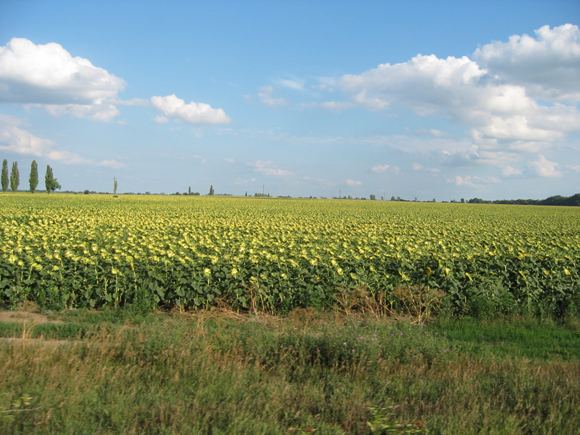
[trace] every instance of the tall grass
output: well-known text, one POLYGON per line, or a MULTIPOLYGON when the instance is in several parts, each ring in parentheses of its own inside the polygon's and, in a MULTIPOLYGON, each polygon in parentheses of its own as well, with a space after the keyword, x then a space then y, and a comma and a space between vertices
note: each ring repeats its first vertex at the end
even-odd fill
MULTIPOLYGON (((560 326, 536 324, 533 330, 527 322, 481 322, 479 332, 469 320, 440 321, 426 326, 374 318, 298 311, 287 317, 247 316, 211 312, 194 315, 162 314, 116 317, 115 312, 76 312, 61 315, 64 322, 29 328, 27 337, 0 341, 0 433, 307 433, 384 433, 402 431, 445 433, 574 433, 580 425, 580 366, 578 356, 580 341, 577 325, 560 326), (553 342, 558 351, 549 350, 553 342)), ((22 326, 0 324, 0 336, 22 337, 22 326)))

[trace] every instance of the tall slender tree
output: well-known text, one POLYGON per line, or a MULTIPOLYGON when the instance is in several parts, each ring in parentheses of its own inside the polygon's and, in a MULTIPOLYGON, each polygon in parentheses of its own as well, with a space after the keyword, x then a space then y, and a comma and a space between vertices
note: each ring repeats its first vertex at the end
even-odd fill
POLYGON ((216 193, 215 192, 213 185, 210 185, 210 189, 208 195, 212 196, 216 193))
POLYGON ((15 192, 18 190, 20 180, 19 173, 18 164, 15 160, 12 165, 10 177, 10 186, 12 191, 15 192))
POLYGON ((113 187, 114 195, 117 195, 118 183, 116 177, 114 177, 113 187))
POLYGON ((3 192, 7 192, 9 184, 8 167, 8 162, 5 158, 2 165, 1 182, 2 190, 3 192))
POLYGON ((30 175, 29 180, 30 192, 33 193, 35 192, 38 185, 39 180, 38 177, 38 167, 37 163, 34 159, 31 164, 30 175))
POLYGON ((48 164, 46 168, 45 179, 45 186, 47 193, 50 193, 52 190, 53 177, 53 173, 52 168, 48 164))

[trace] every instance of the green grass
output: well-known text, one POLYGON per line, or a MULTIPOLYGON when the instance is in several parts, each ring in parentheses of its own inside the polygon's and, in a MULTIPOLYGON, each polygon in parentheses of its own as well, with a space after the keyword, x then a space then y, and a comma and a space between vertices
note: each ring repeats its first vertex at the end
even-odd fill
POLYGON ((500 321, 442 320, 423 326, 377 318, 297 311, 286 317, 242 316, 233 313, 203 312, 193 315, 159 313, 142 314, 119 311, 76 311, 57 313, 49 316, 62 322, 31 325, 0 323, 1 337, 45 337, 41 339, 0 341, 0 433, 302 433, 315 430, 319 433, 383 433, 400 430, 436 433, 574 433, 580 425, 579 410, 580 398, 579 363, 580 335, 576 323, 565 326, 521 320, 500 321))
POLYGON ((559 358, 566 360, 580 360, 580 336, 577 324, 560 325, 549 322, 540 323, 535 320, 507 320, 485 321, 467 318, 463 319, 440 320, 433 324, 432 329, 458 347, 472 354, 480 353, 501 356, 544 359, 559 358))

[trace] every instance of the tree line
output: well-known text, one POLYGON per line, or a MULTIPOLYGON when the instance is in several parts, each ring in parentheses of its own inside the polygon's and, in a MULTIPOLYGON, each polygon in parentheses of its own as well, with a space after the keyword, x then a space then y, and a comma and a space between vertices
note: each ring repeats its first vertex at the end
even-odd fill
MULTIPOLYGON (((20 174, 18 166, 18 162, 14 161, 9 172, 8 167, 8 162, 5 158, 2 164, 1 183, 2 191, 7 192, 9 188, 14 192, 18 191, 20 183, 20 174)), ((47 165, 45 173, 45 188, 47 193, 51 193, 58 189, 61 189, 61 185, 55 177, 52 169, 50 165, 47 165)), ((31 163, 29 181, 29 190, 32 194, 36 191, 39 183, 38 165, 35 159, 31 163)))
POLYGON ((564 206, 580 206, 580 193, 578 193, 568 197, 559 195, 552 196, 542 200, 528 199, 502 200, 493 200, 495 201, 484 200, 480 198, 473 198, 468 200, 467 203, 496 204, 527 205, 541 205, 564 206))

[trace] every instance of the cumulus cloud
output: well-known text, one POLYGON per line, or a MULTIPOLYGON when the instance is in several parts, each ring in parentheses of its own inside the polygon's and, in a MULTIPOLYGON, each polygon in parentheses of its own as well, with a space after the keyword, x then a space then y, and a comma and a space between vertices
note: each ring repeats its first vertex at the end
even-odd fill
POLYGON ((44 158, 66 164, 84 164, 102 166, 112 168, 119 168, 125 165, 117 160, 112 160, 94 161, 83 157, 73 152, 61 149, 52 141, 35 135, 24 128, 20 120, 16 118, 0 115, 0 150, 12 153, 40 158, 44 158))
POLYGON ((178 119, 191 124, 225 124, 230 122, 230 119, 222 108, 216 109, 207 104, 194 102, 187 103, 173 94, 166 96, 155 96, 151 98, 151 105, 163 114, 155 119, 158 122, 167 122, 170 118, 178 119))
POLYGON ((267 106, 272 107, 286 105, 287 103, 286 99, 282 98, 278 98, 273 96, 274 89, 272 85, 267 85, 260 88, 258 92, 258 97, 261 102, 267 106))
POLYGON ((534 35, 513 35, 505 42, 497 41, 483 46, 475 51, 474 57, 494 75, 504 81, 525 86, 529 92, 543 97, 580 100, 580 29, 574 24, 565 24, 557 27, 544 26, 534 31, 534 35))
POLYGON ((24 38, 13 38, 4 46, 0 46, 0 102, 23 103, 43 107, 55 114, 69 113, 75 116, 87 117, 99 120, 109 120, 118 113, 113 103, 124 86, 123 80, 104 69, 93 65, 88 59, 73 56, 58 43, 38 44, 24 38))
POLYGON ((289 176, 294 174, 290 171, 276 166, 272 161, 267 161, 257 160, 257 161, 250 163, 249 166, 252 167, 255 172, 268 176, 280 177, 284 177, 289 176))
MULTIPOLYGON (((463 139, 445 139, 439 130, 431 130, 431 139, 405 141, 406 150, 444 152, 444 162, 456 164, 499 164, 505 174, 511 174, 508 163, 526 153, 541 153, 552 148, 572 134, 580 131, 580 115, 577 104, 580 99, 580 31, 576 25, 567 24, 557 27, 544 26, 535 32, 535 36, 515 35, 507 41, 488 44, 475 51, 473 56, 439 58, 434 55, 418 55, 405 62, 391 64, 387 63, 363 72, 325 80, 327 91, 341 91, 350 97, 350 102, 376 111, 399 107, 408 107, 420 116, 442 116, 456 121, 471 133, 463 139), (451 140, 456 149, 450 149, 451 140)), ((397 143, 396 138, 388 138, 391 143, 397 143)))
POLYGON ((344 181, 344 184, 351 187, 357 187, 362 186, 363 183, 361 181, 349 178, 344 181))
POLYGON ((558 168, 558 164, 545 158, 543 155, 539 155, 538 159, 530 163, 529 165, 532 170, 534 174, 540 177, 552 178, 561 176, 561 172, 556 168, 558 168))
POLYGON ((385 164, 379 164, 372 167, 371 170, 375 173, 381 174, 383 173, 387 173, 387 172, 395 174, 399 173, 399 167, 393 165, 385 164))
POLYGON ((395 64, 382 64, 371 70, 358 74, 344 75, 339 82, 339 86, 353 96, 354 102, 375 110, 383 109, 395 102, 401 102, 411 106, 420 112, 431 112, 437 108, 442 100, 452 101, 447 92, 454 89, 454 94, 459 95, 463 89, 478 81, 486 73, 476 63, 466 57, 459 58, 451 57, 441 59, 434 55, 417 55, 407 62, 395 64))
POLYGON ((376 68, 358 75, 344 75, 340 82, 343 90, 351 95, 353 102, 374 110, 385 109, 395 104, 408 106, 421 116, 440 114, 453 117, 476 131, 483 138, 513 141, 550 141, 562 137, 564 133, 580 129, 580 116, 575 107, 559 105, 543 106, 530 97, 524 87, 512 84, 495 83, 486 70, 467 57, 449 57, 442 59, 433 55, 427 56, 419 55, 404 63, 380 65, 376 68))

